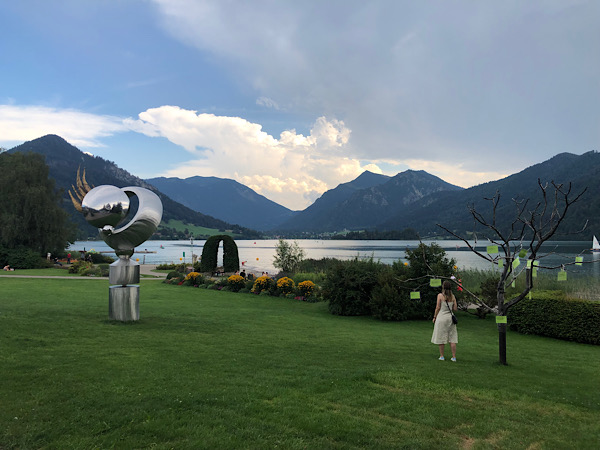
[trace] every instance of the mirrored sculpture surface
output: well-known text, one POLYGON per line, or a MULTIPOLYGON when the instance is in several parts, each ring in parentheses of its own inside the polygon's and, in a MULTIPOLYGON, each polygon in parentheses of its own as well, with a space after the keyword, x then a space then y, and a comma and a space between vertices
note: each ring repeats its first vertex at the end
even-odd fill
POLYGON ((161 200, 157 195, 147 189, 135 186, 126 187, 121 189, 111 185, 101 185, 90 190, 83 199, 81 205, 85 219, 92 225, 98 227, 102 238, 114 250, 120 259, 110 265, 109 281, 111 285, 109 289, 109 318, 122 321, 139 320, 139 289, 140 269, 138 264, 130 259, 135 248, 147 240, 156 230, 161 221, 163 209, 161 200), (115 229, 127 216, 130 206, 130 199, 133 195, 138 198, 138 210, 128 223, 120 228, 115 229))

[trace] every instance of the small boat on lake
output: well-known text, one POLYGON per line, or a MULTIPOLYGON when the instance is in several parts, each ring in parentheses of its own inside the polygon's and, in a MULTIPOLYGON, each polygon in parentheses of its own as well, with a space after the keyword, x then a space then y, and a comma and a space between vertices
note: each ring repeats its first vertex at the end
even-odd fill
POLYGON ((600 244, 595 235, 593 236, 593 240, 592 251, 595 252, 600 252, 600 244))

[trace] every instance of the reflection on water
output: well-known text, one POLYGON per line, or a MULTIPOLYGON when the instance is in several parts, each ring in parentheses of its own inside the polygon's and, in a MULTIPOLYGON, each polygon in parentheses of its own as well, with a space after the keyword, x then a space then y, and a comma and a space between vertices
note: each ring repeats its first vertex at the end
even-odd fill
MULTIPOLYGON (((356 257, 371 257, 387 264, 405 260, 405 250, 417 248, 419 241, 364 241, 354 240, 342 241, 320 240, 298 240, 300 247, 304 250, 306 258, 320 259, 325 258, 350 259, 356 257)), ((543 245, 544 254, 549 254, 542 260, 545 266, 557 266, 574 262, 576 257, 583 252, 585 265, 581 266, 570 265, 565 268, 571 275, 592 275, 600 278, 600 253, 589 252, 592 243, 577 241, 556 241, 543 245), (590 263, 597 260, 597 264, 590 263)), ((146 241, 132 257, 141 263, 152 264, 190 262, 192 252, 200 256, 205 241, 181 241, 146 241), (139 253, 144 250, 152 253, 139 253)), ((247 270, 257 272, 267 271, 273 274, 277 271, 272 264, 278 240, 236 240, 240 258, 247 270)), ((447 251, 448 257, 456 259, 459 268, 475 268, 484 270, 492 268, 492 264, 471 252, 464 242, 456 240, 423 242, 427 244, 435 242, 447 251)), ((70 250, 80 251, 84 249, 107 253, 114 257, 114 252, 102 241, 78 241, 69 247, 70 250)), ((487 242, 481 241, 474 247, 485 254, 487 242)), ((222 245, 219 260, 222 265, 222 245)))

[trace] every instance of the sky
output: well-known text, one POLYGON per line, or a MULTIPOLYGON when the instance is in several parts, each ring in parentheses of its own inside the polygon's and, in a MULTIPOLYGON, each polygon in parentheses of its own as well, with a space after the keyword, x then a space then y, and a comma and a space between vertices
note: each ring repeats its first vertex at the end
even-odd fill
POLYGON ((365 170, 392 176, 408 169, 426 171, 458 186, 469 187, 504 177, 563 152, 579 154, 600 148, 600 2, 594 0, 418 1, 293 0, 54 0, 0 1, 3 30, 0 39, 0 147, 9 148, 48 134, 57 134, 81 150, 102 157, 141 178, 211 176, 233 179, 293 211, 304 209, 327 190, 356 178, 365 170))

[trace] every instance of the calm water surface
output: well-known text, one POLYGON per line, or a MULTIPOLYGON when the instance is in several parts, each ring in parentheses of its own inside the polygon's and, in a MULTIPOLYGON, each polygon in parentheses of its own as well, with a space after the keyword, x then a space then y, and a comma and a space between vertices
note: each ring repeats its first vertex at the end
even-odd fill
MULTIPOLYGON (((398 260, 405 261, 405 250, 417 248, 419 241, 344 240, 296 240, 305 253, 305 257, 317 259, 328 257, 346 260, 356 257, 371 257, 389 265, 398 260)), ((138 259, 140 263, 151 264, 190 262, 192 252, 200 256, 205 240, 194 240, 192 244, 188 239, 179 241, 148 241, 135 250, 139 252, 147 251, 151 253, 135 253, 132 259, 138 259)), ((278 240, 236 240, 240 259, 247 271, 277 273, 273 261, 278 240)), ((544 252, 551 254, 543 260, 543 264, 551 266, 573 262, 576 256, 583 252, 585 262, 600 260, 600 254, 587 251, 591 246, 591 242, 573 241, 555 241, 544 246, 544 252)), ((459 268, 490 269, 491 264, 470 251, 464 242, 456 240, 446 241, 422 241, 427 244, 435 242, 447 251, 448 257, 455 259, 459 268)), ((77 241, 69 247, 70 251, 93 250, 107 253, 114 257, 114 252, 102 241, 77 241)), ((580 266, 567 266, 566 269, 570 275, 592 275, 600 278, 600 263, 580 266)), ((488 243, 480 240, 475 247, 484 252, 488 243)), ((218 257, 218 264, 222 265, 222 245, 218 257)))

